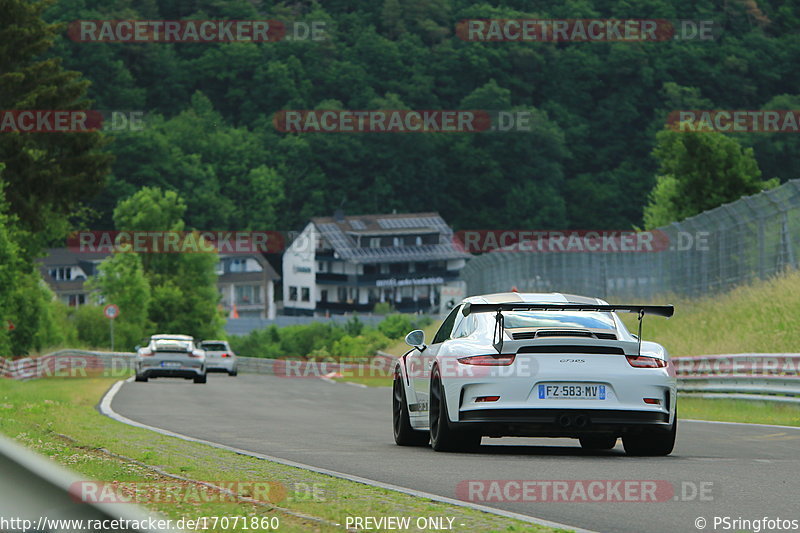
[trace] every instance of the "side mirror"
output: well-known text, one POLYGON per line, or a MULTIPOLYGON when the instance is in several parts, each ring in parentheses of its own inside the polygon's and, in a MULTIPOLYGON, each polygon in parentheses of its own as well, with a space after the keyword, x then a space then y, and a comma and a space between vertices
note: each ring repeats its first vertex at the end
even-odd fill
POLYGON ((141 346, 140 345, 136 345, 134 349, 134 351, 138 351, 137 352, 141 349, 141 346))
POLYGON ((410 346, 417 348, 419 351, 423 351, 427 347, 424 342, 425 340, 425 333, 421 330, 414 330, 407 334, 405 338, 405 342, 410 346))

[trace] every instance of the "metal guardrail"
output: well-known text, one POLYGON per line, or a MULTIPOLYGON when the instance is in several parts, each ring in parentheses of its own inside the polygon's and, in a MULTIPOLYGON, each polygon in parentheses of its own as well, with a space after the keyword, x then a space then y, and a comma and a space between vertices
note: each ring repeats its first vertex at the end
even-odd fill
POLYGON ((683 393, 708 397, 725 397, 739 399, 796 402, 800 403, 800 354, 763 353, 759 354, 740 354, 682 357, 672 359, 678 383, 678 390, 683 393))
POLYGON ((86 482, 61 466, 5 437, 0 435, 0 494, 0 530, 12 533, 30 531, 66 531, 91 530, 164 533, 175 530, 171 525, 166 528, 160 526, 168 524, 163 517, 156 513, 146 511, 137 505, 126 503, 103 503, 82 499, 80 488, 86 482), (88 527, 88 523, 103 524, 102 528, 88 527))
MULTIPOLYGON (((712 397, 724 396, 731 398, 800 402, 800 354, 761 353, 678 357, 672 359, 679 392, 712 397)), ((135 353, 125 352, 99 352, 76 350, 61 350, 41 357, 21 359, 13 362, 0 357, 0 377, 24 380, 52 376, 82 377, 93 371, 102 371, 104 375, 126 375, 133 367, 135 353)), ((370 376, 391 375, 395 357, 380 350, 370 362, 362 365, 282 359, 273 359, 238 356, 238 368, 240 372, 291 377, 337 377, 342 374, 354 376, 359 371, 368 372, 370 376)))

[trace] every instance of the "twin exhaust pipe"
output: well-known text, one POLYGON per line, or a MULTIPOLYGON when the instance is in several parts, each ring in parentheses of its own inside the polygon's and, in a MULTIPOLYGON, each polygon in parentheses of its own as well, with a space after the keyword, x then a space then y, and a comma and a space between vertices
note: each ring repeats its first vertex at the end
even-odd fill
POLYGON ((581 414, 577 415, 561 414, 557 419, 557 423, 560 427, 565 428, 572 427, 579 428, 583 428, 587 427, 590 422, 588 416, 581 414))

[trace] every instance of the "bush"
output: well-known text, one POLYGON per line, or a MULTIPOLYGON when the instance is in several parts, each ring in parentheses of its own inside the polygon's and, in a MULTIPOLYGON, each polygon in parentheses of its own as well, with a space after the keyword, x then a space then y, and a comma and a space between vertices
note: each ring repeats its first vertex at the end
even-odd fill
POLYGON ((368 361, 374 356, 377 350, 384 348, 392 341, 380 332, 373 329, 368 329, 362 335, 354 336, 345 336, 334 342, 331 350, 331 354, 334 358, 339 359, 346 358, 348 362, 357 361, 368 361))
POLYGON ((110 340, 108 319, 103 316, 103 307, 96 305, 82 305, 72 311, 72 321, 77 331, 78 340, 86 345, 99 348, 104 347, 110 347, 110 340))
POLYGON ((417 329, 422 329, 431 323, 431 318, 426 316, 405 314, 393 314, 386 317, 377 327, 380 332, 390 339, 398 339, 402 338, 411 331, 417 329))
POLYGON ((393 313, 394 309, 390 302, 379 302, 375 304, 373 309, 373 313, 377 315, 387 315, 393 313))

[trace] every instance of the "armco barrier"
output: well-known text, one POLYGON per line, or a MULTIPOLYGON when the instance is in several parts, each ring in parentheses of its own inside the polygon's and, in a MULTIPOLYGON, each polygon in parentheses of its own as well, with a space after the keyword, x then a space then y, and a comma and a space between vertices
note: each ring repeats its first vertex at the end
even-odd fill
MULTIPOLYGON (((682 393, 709 396, 723 396, 759 400, 800 401, 800 354, 767 353, 763 354, 742 354, 675 357, 672 361, 678 382, 678 390, 682 393)), ((30 379, 55 375, 81 375, 84 370, 99 370, 117 372, 127 371, 133 368, 134 354, 129 352, 99 352, 76 350, 61 350, 41 357, 20 359, 14 362, 0 357, 0 376, 15 379, 30 379)), ((320 363, 251 357, 238 357, 238 368, 240 372, 295 377, 322 377, 346 373, 361 370, 376 375, 390 376, 395 357, 384 352, 379 352, 368 365, 341 364, 333 362, 320 363)))
POLYGON ((760 354, 740 354, 680 357, 673 358, 679 392, 710 397, 729 397, 739 399, 768 400, 800 402, 800 354, 762 353, 760 354))
POLYGON ((164 520, 160 515, 146 511, 135 504, 82 502, 73 489, 82 479, 50 460, 5 437, 0 435, 0 493, 4 494, 0 500, 0 516, 11 524, 3 527, 5 531, 57 531, 100 530, 100 528, 88 527, 88 521, 105 524, 102 531, 170 533, 177 530, 165 521, 158 525, 157 520, 164 520), (84 520, 84 528, 62 522, 68 520, 84 520))

